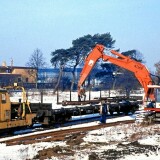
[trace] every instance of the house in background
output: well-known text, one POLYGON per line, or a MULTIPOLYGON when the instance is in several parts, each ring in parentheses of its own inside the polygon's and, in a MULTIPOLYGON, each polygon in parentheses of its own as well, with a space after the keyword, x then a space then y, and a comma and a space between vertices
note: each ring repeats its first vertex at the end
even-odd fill
POLYGON ((0 86, 4 86, 13 85, 13 83, 17 83, 21 85, 24 83, 36 83, 36 79, 37 71, 35 68, 30 67, 26 67, 10 66, 9 66, 4 65, 0 66, 0 86))
POLYGON ((16 74, 20 74, 21 75, 21 79, 19 79, 19 82, 26 83, 36 83, 37 79, 36 81, 37 71, 38 70, 32 67, 24 67, 12 66, 11 69, 11 74, 16 75, 16 74))

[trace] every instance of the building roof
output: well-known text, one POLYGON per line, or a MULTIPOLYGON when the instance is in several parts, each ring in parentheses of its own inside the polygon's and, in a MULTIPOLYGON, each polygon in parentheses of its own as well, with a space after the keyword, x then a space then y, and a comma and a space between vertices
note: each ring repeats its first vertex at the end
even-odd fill
POLYGON ((21 74, 17 74, 9 73, 0 73, 1 78, 3 76, 21 76, 21 74))
POLYGON ((37 69, 34 67, 29 67, 15 66, 0 66, 0 69, 6 69, 4 68, 9 69, 37 69))
POLYGON ((16 69, 37 69, 34 67, 28 67, 16 66, 8 66, 9 68, 16 69))

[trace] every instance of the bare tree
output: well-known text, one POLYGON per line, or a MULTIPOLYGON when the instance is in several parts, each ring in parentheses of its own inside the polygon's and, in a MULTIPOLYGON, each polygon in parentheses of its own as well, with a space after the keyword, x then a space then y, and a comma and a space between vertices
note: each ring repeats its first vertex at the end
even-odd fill
POLYGON ((158 61, 158 62, 154 64, 154 65, 156 69, 156 73, 155 71, 156 77, 157 77, 155 81, 156 81, 156 84, 160 84, 160 61, 158 61))
POLYGON ((31 67, 36 69, 37 70, 36 75, 34 74, 36 73, 32 72, 34 70, 29 70, 29 75, 32 76, 36 76, 35 79, 36 77, 36 87, 37 89, 38 74, 38 72, 40 68, 44 68, 46 64, 45 60, 43 56, 43 54, 40 49, 36 48, 38 49, 34 50, 34 51, 31 55, 28 62, 26 64, 27 67, 31 67))
POLYGON ((158 62, 154 64, 154 65, 156 69, 156 74, 159 75, 160 75, 160 61, 158 61, 158 62))
POLYGON ((66 65, 68 61, 68 56, 69 58, 68 54, 69 54, 67 50, 63 49, 57 49, 59 50, 54 50, 56 51, 52 52, 51 55, 52 56, 51 61, 52 65, 56 68, 57 66, 59 69, 59 73, 57 83, 54 89, 53 93, 55 93, 57 90, 59 86, 61 78, 62 78, 64 68, 66 65))

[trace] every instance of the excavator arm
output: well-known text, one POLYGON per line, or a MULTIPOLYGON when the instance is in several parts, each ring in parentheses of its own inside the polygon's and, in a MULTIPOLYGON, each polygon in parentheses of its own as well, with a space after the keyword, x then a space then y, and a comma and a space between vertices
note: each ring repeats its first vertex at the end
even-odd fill
POLYGON ((98 60, 98 59, 102 58, 103 54, 104 46, 102 45, 96 45, 96 46, 90 53, 87 57, 85 61, 84 67, 83 68, 80 74, 80 78, 78 84, 79 89, 83 84, 86 79, 95 65, 98 60))
POLYGON ((132 59, 119 53, 114 50, 110 50, 110 53, 115 56, 114 57, 109 55, 104 54, 104 49, 106 48, 102 45, 97 44, 93 50, 90 53, 86 59, 85 62, 84 66, 80 74, 80 78, 78 84, 78 88, 80 88, 81 87, 88 76, 98 60, 99 59, 101 58, 104 61, 108 61, 118 66, 130 71, 134 73, 135 77, 137 78, 141 85, 144 89, 146 98, 150 98, 151 100, 155 100, 154 93, 154 88, 149 88, 146 86, 154 84, 153 83, 150 74, 148 70, 143 64, 132 59))

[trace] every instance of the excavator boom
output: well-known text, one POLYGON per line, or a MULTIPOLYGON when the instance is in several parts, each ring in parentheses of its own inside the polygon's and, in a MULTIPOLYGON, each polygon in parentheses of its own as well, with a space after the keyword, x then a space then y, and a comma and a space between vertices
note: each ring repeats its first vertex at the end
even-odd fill
POLYGON ((78 87, 81 87, 88 76, 98 60, 98 59, 102 58, 102 54, 104 49, 104 46, 102 45, 96 45, 96 46, 90 53, 87 57, 85 61, 84 67, 83 68, 80 74, 80 78, 78 83, 78 87))
POLYGON ((88 76, 98 60, 99 59, 101 58, 103 61, 107 61, 112 63, 118 66, 128 70, 134 73, 135 76, 138 80, 144 89, 145 93, 145 97, 148 99, 149 97, 151 100, 155 100, 154 93, 154 88, 149 88, 146 86, 154 84, 153 83, 150 74, 148 70, 143 64, 132 59, 119 53, 114 50, 111 50, 110 53, 115 56, 114 57, 109 55, 104 54, 104 49, 106 48, 102 45, 97 44, 93 50, 90 53, 86 59, 85 62, 84 66, 80 74, 80 78, 78 84, 78 88, 80 88, 81 87, 88 76))

